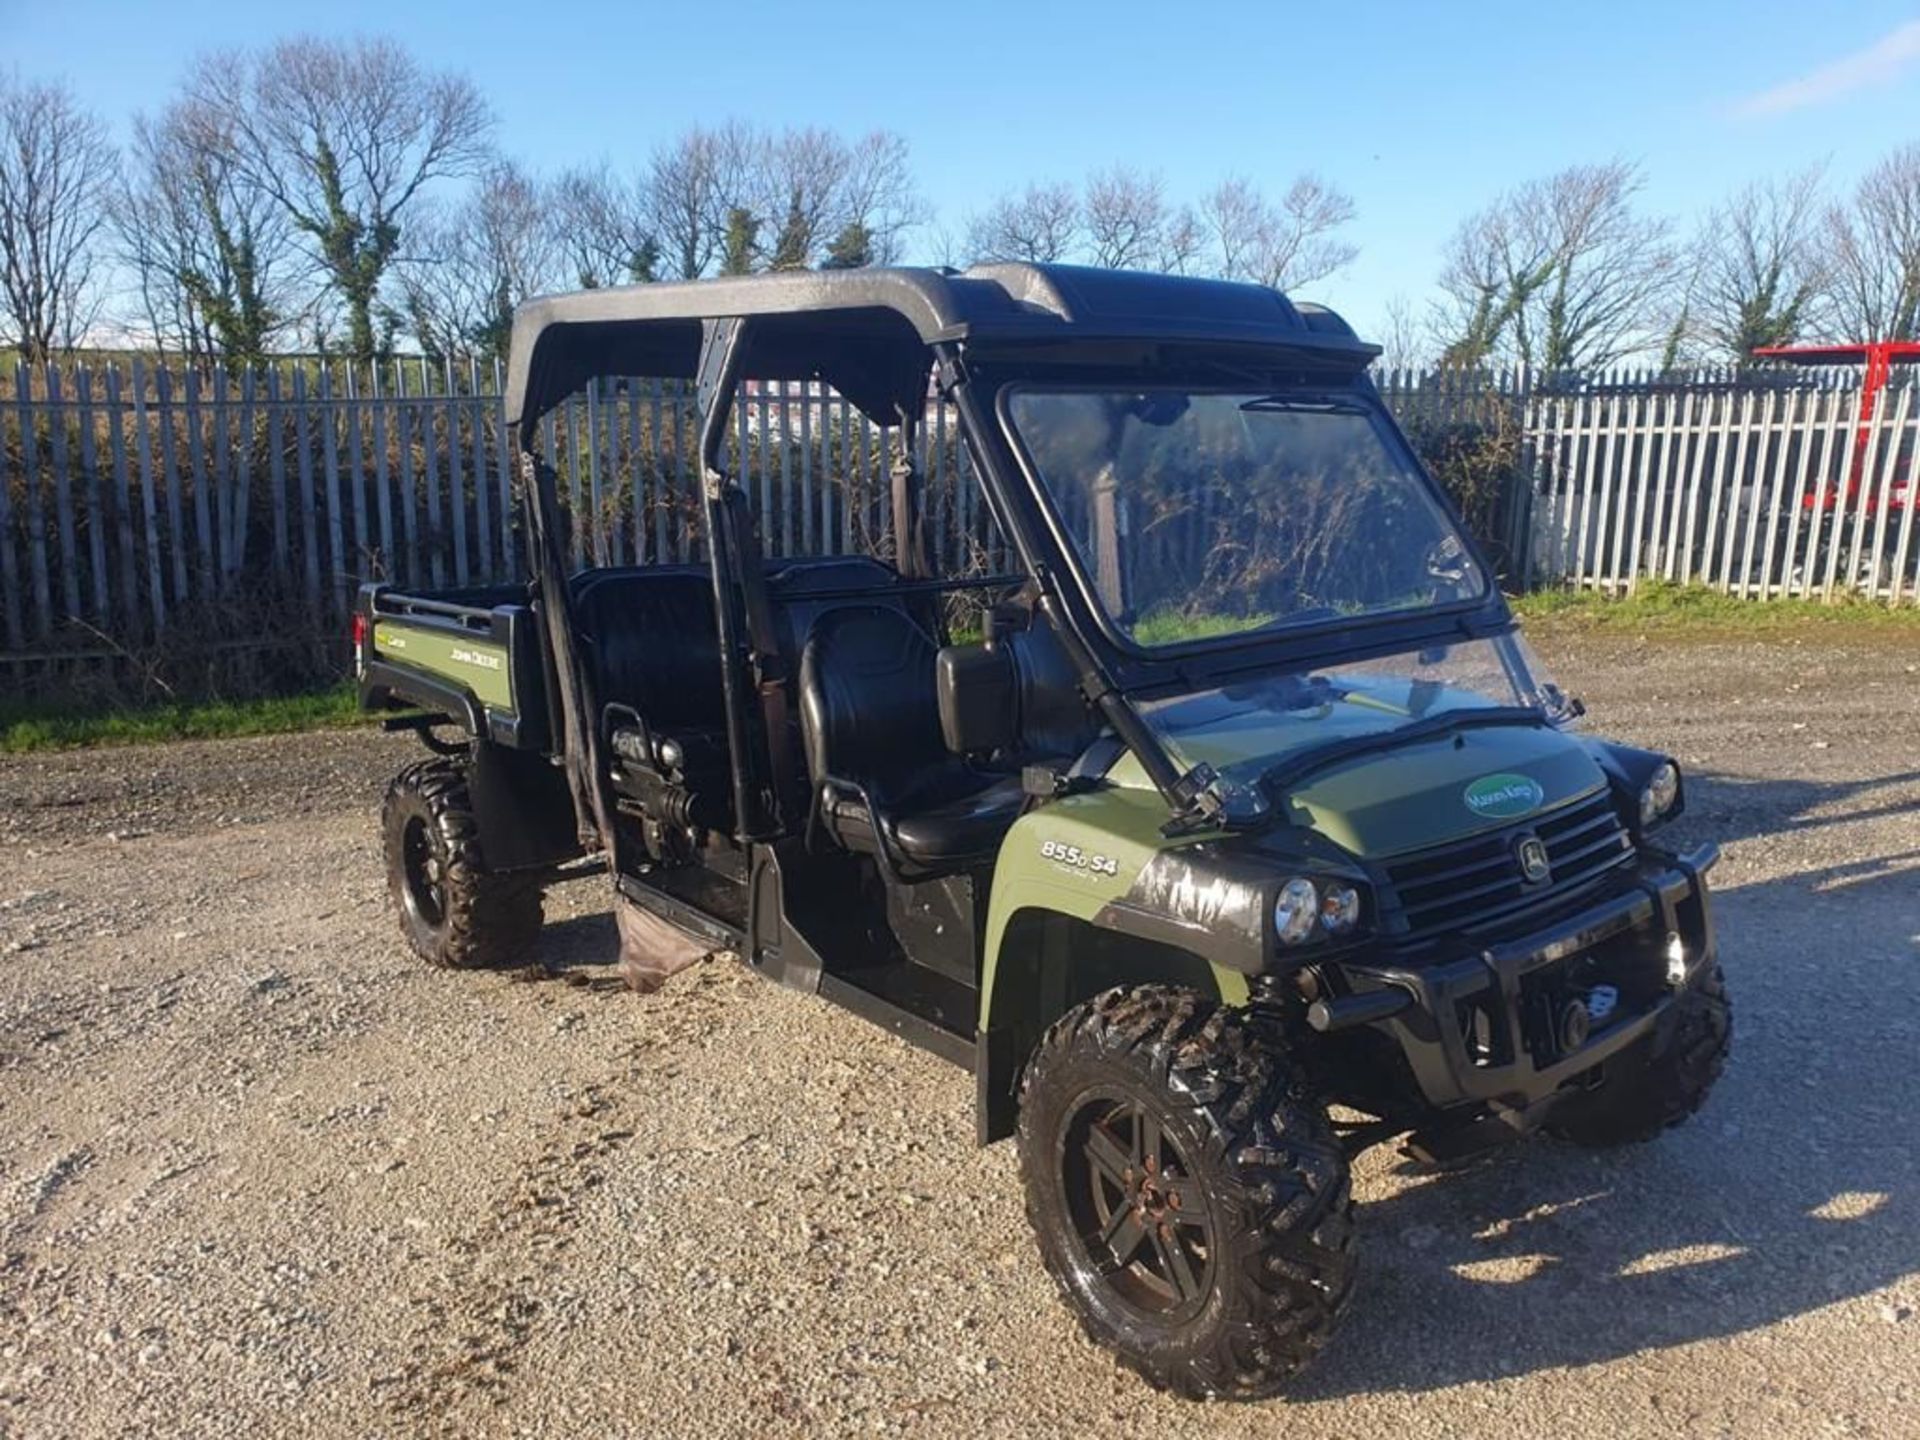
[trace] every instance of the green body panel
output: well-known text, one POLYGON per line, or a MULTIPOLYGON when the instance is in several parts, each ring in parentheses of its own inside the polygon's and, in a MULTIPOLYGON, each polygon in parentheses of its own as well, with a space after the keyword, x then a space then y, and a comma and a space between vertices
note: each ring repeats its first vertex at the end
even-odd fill
MULTIPOLYGON (((1605 776, 1583 743, 1545 726, 1489 725, 1363 754, 1308 776, 1288 797, 1289 812, 1268 834, 1311 831, 1365 861, 1459 841, 1591 795, 1606 784, 1605 776)), ((1023 909, 1039 909, 1093 922, 1105 906, 1126 896, 1156 853, 1223 838, 1217 833, 1168 840, 1159 833, 1168 809, 1132 753, 1114 763, 1105 788, 1047 803, 1017 820, 1000 848, 984 938, 981 1024, 987 1026, 1008 923, 1023 909)), ((1388 734, 1418 715, 1486 703, 1462 692, 1416 693, 1407 681, 1370 681, 1340 698, 1282 714, 1252 706, 1182 730, 1176 736, 1177 753, 1186 764, 1209 763, 1224 776, 1249 784, 1294 753, 1357 737, 1388 734)), ((1212 967, 1223 997, 1244 1004, 1247 975, 1214 962, 1212 967)))
POLYGON ((463 635, 455 636, 437 630, 376 618, 373 629, 373 648, 382 660, 448 680, 471 692, 487 710, 513 714, 514 704, 507 650, 495 643, 463 635))
MULTIPOLYGON (((1125 897, 1148 861, 1162 850, 1196 843, 1205 836, 1184 836, 1171 841, 1159 833, 1169 814, 1159 792, 1145 786, 1107 788, 1055 800, 1021 817, 1010 829, 998 852, 984 940, 980 1025, 987 1027, 1003 939, 1012 917, 1026 908, 1053 912, 1090 922, 1111 902, 1125 897)), ((1212 969, 1223 999, 1232 1004, 1246 1003, 1247 977, 1215 964, 1212 969)))

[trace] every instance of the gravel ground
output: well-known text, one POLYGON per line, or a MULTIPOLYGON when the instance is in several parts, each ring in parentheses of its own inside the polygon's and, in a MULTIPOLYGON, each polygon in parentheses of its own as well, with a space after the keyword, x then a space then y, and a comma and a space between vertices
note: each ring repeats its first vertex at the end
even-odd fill
POLYGON ((1257 1407, 1194 1407, 1156 1395, 1083 1340, 1040 1272, 1021 1212, 1011 1147, 974 1148, 969 1078, 840 1012, 710 960, 645 998, 606 979, 611 932, 597 883, 560 894, 542 952, 555 978, 431 974, 404 956, 383 896, 374 820, 380 789, 411 743, 360 732, 0 760, 0 1436, 498 1434, 1085 1433, 1108 1423, 1178 1435, 1882 1435, 1920 1434, 1920 1083, 1920 643, 1910 636, 1679 645, 1561 635, 1544 646, 1605 731, 1674 750, 1693 776, 1686 837, 1722 840, 1719 919, 1738 1019, 1734 1063, 1704 1115, 1654 1145, 1602 1157, 1539 1140, 1458 1175, 1424 1176, 1382 1150, 1358 1165, 1363 1281, 1346 1329, 1291 1400, 1257 1407))

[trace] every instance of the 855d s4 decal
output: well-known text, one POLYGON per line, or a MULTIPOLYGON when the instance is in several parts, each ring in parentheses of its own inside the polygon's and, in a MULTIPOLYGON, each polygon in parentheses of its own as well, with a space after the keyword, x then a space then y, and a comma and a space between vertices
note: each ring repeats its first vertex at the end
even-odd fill
POLYGON ((1117 876, 1120 863, 1115 858, 1087 851, 1081 847, 1050 839, 1042 842, 1040 852, 1043 858, 1069 870, 1096 876, 1117 876))

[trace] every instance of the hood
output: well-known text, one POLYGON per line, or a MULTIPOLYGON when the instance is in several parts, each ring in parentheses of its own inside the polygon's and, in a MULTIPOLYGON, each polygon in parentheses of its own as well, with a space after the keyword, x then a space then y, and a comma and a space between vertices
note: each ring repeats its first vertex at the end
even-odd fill
MULTIPOLYGON (((1289 824, 1317 831, 1356 856, 1374 859, 1443 844, 1508 825, 1587 796, 1606 785, 1605 776, 1583 743, 1544 724, 1469 727, 1363 753, 1306 776, 1281 797, 1289 824)), ((1230 780, 1252 785, 1275 766, 1338 742, 1369 736, 1385 737, 1416 719, 1486 707, 1489 701, 1470 692, 1397 680, 1348 684, 1304 697, 1309 703, 1274 706, 1270 697, 1217 692, 1172 704, 1154 718, 1186 764, 1208 763, 1230 780)), ((1117 764, 1109 778, 1122 785, 1147 782, 1132 755, 1117 764)))

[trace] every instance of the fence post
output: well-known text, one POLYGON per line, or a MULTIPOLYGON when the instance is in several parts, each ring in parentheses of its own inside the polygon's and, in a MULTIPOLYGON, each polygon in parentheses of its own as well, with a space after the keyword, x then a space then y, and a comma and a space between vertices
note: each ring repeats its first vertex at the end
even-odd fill
POLYGON ((226 551, 228 558, 227 585, 228 589, 245 571, 253 481, 253 461, 256 436, 257 376, 252 363, 243 366, 240 378, 241 392, 240 437, 237 449, 237 464, 230 515, 231 528, 226 551))
MULTIPOLYGON (((25 647, 25 628, 14 539, 11 488, 9 477, 0 476, 0 607, 4 608, 8 647, 17 651, 25 647)), ((20 452, 24 461, 28 452, 29 422, 25 405, 21 403, 18 416, 21 438, 20 452)), ((0 453, 4 453, 4 411, 0 411, 0 453)), ((28 485, 32 485, 31 468, 24 467, 23 477, 28 485)))
POLYGON ((66 418, 66 404, 58 368, 50 362, 46 367, 46 388, 54 470, 57 529, 60 553, 62 591, 66 615, 74 620, 81 617, 80 593, 66 418))
POLYGON ((467 420, 476 529, 476 567, 478 579, 484 583, 495 579, 492 528, 488 498, 484 406, 480 393, 480 377, 477 358, 468 357, 468 396, 464 410, 467 420))
POLYGON ((498 469, 497 479, 500 501, 503 578, 512 579, 517 570, 513 524, 514 519, 512 438, 506 415, 506 400, 500 361, 496 358, 493 364, 493 399, 492 412, 495 418, 496 461, 498 469))
POLYGON ((207 447, 202 421, 201 392, 201 374, 198 368, 190 366, 185 373, 189 468, 193 487, 192 502, 198 563, 198 587, 204 597, 210 586, 215 570, 208 489, 209 484, 207 447))
POLYGON ((229 376, 224 366, 216 366, 211 374, 216 456, 213 479, 214 544, 212 548, 215 557, 209 578, 208 588, 224 591, 227 587, 225 578, 231 571, 231 511, 232 467, 229 376))
MULTIPOLYGON (((1889 603, 1898 606, 1908 585, 1915 511, 1920 508, 1920 404, 1911 408, 1916 431, 1913 447, 1906 451, 1909 461, 1906 498, 1902 507, 1894 559, 1889 603)), ((1891 450, 1897 461, 1905 442, 1905 436, 1897 429, 1891 450)), ((1920 381, 1907 384, 1906 392, 1910 401, 1920 381)), ((1913 593, 1920 597, 1920 581, 1916 581, 1913 593)), ((1908 413, 1903 406, 1903 417, 1908 413)))
POLYGON ((163 579, 160 532, 157 521, 152 446, 145 401, 146 375, 142 360, 136 359, 132 363, 130 376, 133 398, 136 450, 140 476, 142 519, 146 556, 150 615, 156 634, 165 627, 166 603, 163 579))
POLYGON ((445 418, 447 461, 448 501, 454 552, 454 573, 456 586, 463 587, 469 582, 469 563, 466 507, 463 478, 462 449, 459 431, 459 401, 451 358, 447 357, 443 363, 443 402, 441 408, 445 418))
POLYGON ((397 556, 394 547, 390 472, 388 407, 381 388, 380 365, 377 358, 369 362, 368 402, 371 409, 370 420, 374 453, 375 508, 384 579, 393 580, 398 574, 397 556))
POLYGON ((138 586, 132 513, 132 492, 125 432, 125 413, 120 372, 117 363, 111 363, 105 372, 106 406, 109 417, 109 455, 112 468, 112 511, 119 567, 122 622, 129 638, 137 637, 139 630, 138 586))
POLYGON ((41 475, 41 455, 39 438, 30 404, 31 371, 23 361, 16 364, 17 398, 26 493, 26 514, 30 579, 35 605, 35 634, 44 641, 51 633, 53 611, 46 542, 44 487, 41 475))
MULTIPOLYGON (((1890 394, 1883 390, 1880 404, 1876 406, 1874 445, 1884 458, 1881 464, 1864 468, 1862 474, 1862 517, 1864 522, 1866 504, 1872 503, 1873 544, 1868 560, 1868 593, 1877 599, 1881 590, 1880 570, 1884 547, 1888 506, 1901 455, 1903 435, 1914 386, 1900 387, 1898 403, 1889 426, 1885 406, 1890 394)), ((1911 483, 1908 488, 1908 507, 1918 498, 1911 483)), ((1898 577, 1896 572, 1892 589, 1897 593, 1898 577)))
POLYGON ((175 451, 175 431, 171 373, 163 363, 155 370, 156 406, 163 478, 166 491, 167 526, 173 587, 172 600, 176 607, 186 603, 190 595, 187 559, 189 544, 185 529, 180 489, 180 478, 175 451))
POLYGON ((349 360, 344 367, 346 393, 345 416, 348 427, 348 480, 350 491, 355 561, 358 573, 368 577, 376 573, 370 557, 362 429, 363 420, 354 361, 349 360))
POLYGON ((321 606, 321 583, 311 440, 311 416, 309 411, 305 369, 296 367, 293 374, 292 396, 295 409, 297 499, 300 518, 306 600, 311 613, 318 614, 321 606))

